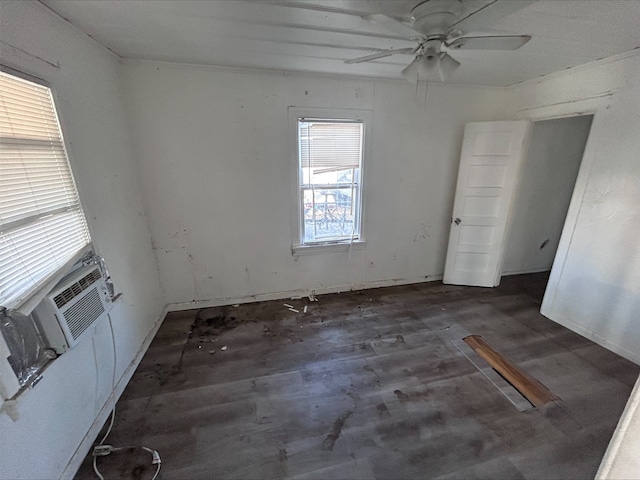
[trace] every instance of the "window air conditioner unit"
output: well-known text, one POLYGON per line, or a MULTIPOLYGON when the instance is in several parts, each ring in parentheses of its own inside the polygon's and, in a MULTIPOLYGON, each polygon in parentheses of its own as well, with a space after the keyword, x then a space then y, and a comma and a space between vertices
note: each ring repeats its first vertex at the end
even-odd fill
POLYGON ((57 354, 63 353, 74 347, 80 340, 89 327, 108 313, 111 308, 111 302, 107 294, 107 288, 104 277, 97 265, 82 266, 63 278, 33 311, 33 316, 36 320, 45 338, 48 347, 54 349, 57 354))

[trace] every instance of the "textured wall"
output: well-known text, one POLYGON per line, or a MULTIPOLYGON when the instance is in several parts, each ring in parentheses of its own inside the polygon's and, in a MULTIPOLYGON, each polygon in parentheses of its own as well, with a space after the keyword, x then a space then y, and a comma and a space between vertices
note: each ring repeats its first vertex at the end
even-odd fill
POLYGON ((464 123, 495 118, 501 89, 431 85, 424 101, 424 85, 419 88, 406 82, 234 71, 155 63, 132 63, 125 66, 128 103, 131 108, 136 154, 140 161, 143 190, 150 215, 151 230, 166 299, 182 308, 202 304, 286 294, 302 290, 337 290, 406 282, 417 282, 442 274, 464 123), (372 112, 371 154, 364 163, 364 223, 365 249, 293 257, 292 253, 292 169, 294 148, 287 113, 288 106, 365 109, 372 112))
POLYGON ((546 316, 586 336, 635 362, 640 363, 640 249, 638 241, 640 233, 640 165, 638 158, 640 143, 637 128, 640 123, 640 57, 636 52, 608 59, 590 67, 582 67, 510 89, 511 105, 524 116, 537 112, 596 110, 588 141, 559 248, 562 253, 554 264, 542 311, 546 316))

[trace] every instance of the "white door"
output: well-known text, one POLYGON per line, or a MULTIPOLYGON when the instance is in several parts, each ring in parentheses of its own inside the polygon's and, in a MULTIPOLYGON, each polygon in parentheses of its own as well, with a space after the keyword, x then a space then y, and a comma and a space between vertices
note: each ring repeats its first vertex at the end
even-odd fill
POLYGON ((467 124, 465 129, 456 190, 443 282, 449 284, 491 287, 498 285, 500 281, 503 255, 506 242, 505 235, 511 206, 530 129, 530 121, 505 121, 501 122, 480 122, 467 124))

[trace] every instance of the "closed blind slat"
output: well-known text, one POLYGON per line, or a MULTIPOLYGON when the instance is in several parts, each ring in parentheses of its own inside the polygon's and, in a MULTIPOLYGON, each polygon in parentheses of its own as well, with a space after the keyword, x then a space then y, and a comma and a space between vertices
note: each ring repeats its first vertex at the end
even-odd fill
POLYGON ((81 249, 91 241, 69 164, 51 93, 46 87, 0 72, 0 305, 10 308, 16 308, 27 299, 81 249))
POLYGON ((337 123, 306 121, 300 120, 298 124, 299 132, 299 150, 301 167, 314 169, 341 168, 358 168, 361 162, 362 150, 362 123, 354 122, 337 123))

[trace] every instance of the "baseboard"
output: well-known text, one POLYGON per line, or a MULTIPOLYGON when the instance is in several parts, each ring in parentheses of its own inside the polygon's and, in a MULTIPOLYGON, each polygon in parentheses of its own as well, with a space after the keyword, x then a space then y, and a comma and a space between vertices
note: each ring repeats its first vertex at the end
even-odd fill
POLYGON ((640 354, 633 352, 618 344, 612 342, 598 334, 588 329, 581 325, 576 323, 569 319, 550 315, 550 314, 541 310, 541 314, 553 321, 589 339, 603 347, 621 356, 638 365, 640 365, 640 354))
POLYGON ((117 383, 114 390, 105 403, 96 417, 88 431, 63 471, 60 478, 63 479, 73 479, 93 444, 102 427, 108 419, 111 412, 130 380, 162 323, 169 309, 165 305, 136 354, 117 383))
POLYGON ((532 274, 536 273, 549 272, 551 269, 551 267, 540 267, 542 268, 530 269, 513 270, 507 271, 502 272, 502 276, 508 276, 526 274, 532 274))
POLYGON ((228 297, 187 302, 179 302, 171 304, 167 307, 169 312, 213 307, 254 302, 287 299, 294 297, 307 297, 311 295, 320 295, 324 294, 363 290, 367 289, 423 283, 442 280, 443 274, 426 276, 410 279, 392 279, 361 283, 355 283, 336 286, 325 286, 314 289, 301 289, 260 294, 228 297))

